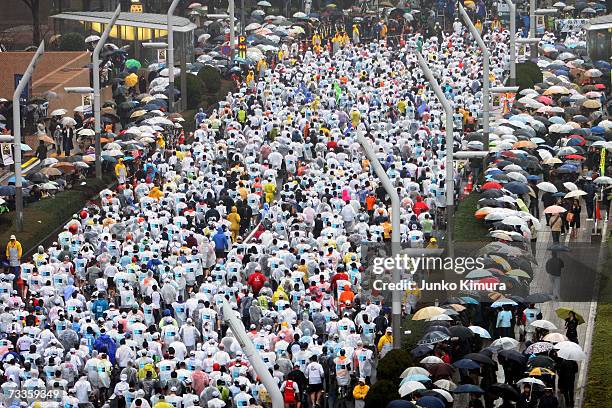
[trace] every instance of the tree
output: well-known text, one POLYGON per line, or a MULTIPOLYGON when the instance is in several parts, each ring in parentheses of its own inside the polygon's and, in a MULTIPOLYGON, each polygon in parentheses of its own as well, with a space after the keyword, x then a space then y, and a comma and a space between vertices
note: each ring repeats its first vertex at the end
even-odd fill
POLYGON ((187 82, 187 105, 188 109, 194 109, 198 107, 202 100, 204 93, 204 86, 201 80, 196 76, 192 74, 186 74, 187 82))
POLYGON ((84 37, 78 33, 73 32, 71 33, 67 33, 60 38, 59 51, 83 51, 85 48, 84 37))
POLYGON ((33 37, 33 44, 37 47, 41 40, 40 25, 40 12, 39 8, 40 4, 40 0, 22 0, 30 10, 32 15, 33 37))
POLYGON ((221 76, 218 70, 212 66, 208 65, 200 69, 197 75, 204 85, 208 93, 213 94, 217 93, 221 86, 221 76))

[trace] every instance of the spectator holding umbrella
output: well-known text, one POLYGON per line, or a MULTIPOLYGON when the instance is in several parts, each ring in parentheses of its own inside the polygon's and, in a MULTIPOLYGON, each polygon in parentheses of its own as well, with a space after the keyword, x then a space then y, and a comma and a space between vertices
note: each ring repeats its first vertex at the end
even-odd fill
POLYGON ((569 311, 568 316, 565 320, 566 335, 568 338, 568 340, 578 344, 577 328, 580 323, 574 311, 569 311))

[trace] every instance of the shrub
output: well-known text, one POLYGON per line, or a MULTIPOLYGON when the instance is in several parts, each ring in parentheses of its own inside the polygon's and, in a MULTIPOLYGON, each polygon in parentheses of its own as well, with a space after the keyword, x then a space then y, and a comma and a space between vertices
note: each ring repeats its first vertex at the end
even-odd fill
POLYGON ((534 62, 530 61, 526 61, 522 63, 516 64, 516 77, 517 75, 516 85, 519 86, 519 90, 530 88, 533 88, 534 85, 543 81, 543 76, 541 71, 539 67, 534 62))
POLYGON ((205 89, 203 84, 201 80, 196 76, 192 74, 186 74, 187 90, 187 105, 188 109, 193 109, 197 108, 201 101, 202 101, 205 89))
POLYGON ((395 382, 388 380, 379 380, 374 384, 372 385, 365 399, 365 408, 379 408, 386 407, 389 402, 400 398, 398 392, 398 386, 395 382))
POLYGON ((198 71, 197 77, 201 80, 205 87, 207 92, 214 94, 218 92, 221 87, 221 75, 219 71, 215 68, 207 65, 198 71))
POLYGON ((85 45, 84 38, 81 34, 74 32, 62 35, 60 38, 59 51, 81 51, 85 50, 85 45))
POLYGON ((395 349, 389 351, 379 362, 377 369, 377 379, 391 381, 396 387, 396 391, 399 385, 401 373, 407 368, 413 366, 413 362, 410 354, 408 351, 400 349, 395 349))

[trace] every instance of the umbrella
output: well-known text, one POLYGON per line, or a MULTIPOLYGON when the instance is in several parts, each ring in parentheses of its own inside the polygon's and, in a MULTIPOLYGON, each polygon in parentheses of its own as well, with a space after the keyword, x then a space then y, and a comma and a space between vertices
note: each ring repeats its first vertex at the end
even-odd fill
POLYGON ((418 344, 421 345, 429 345, 438 343, 446 340, 450 338, 451 337, 442 332, 438 331, 434 331, 427 333, 419 340, 418 344))
POLYGON ((456 388, 456 385, 451 381, 447 379, 442 379, 435 381, 433 384, 441 389, 448 391, 451 391, 456 388))
POLYGON ((509 360, 517 363, 521 365, 525 364, 527 360, 527 357, 523 354, 519 352, 516 350, 501 350, 497 355, 507 360, 509 360))
POLYGON ((599 176, 601 177, 597 177, 593 182, 598 185, 608 185, 612 184, 612 178, 607 176, 599 176))
POLYGON ((65 109, 56 109, 50 113, 50 116, 62 116, 66 114, 67 112, 67 110, 65 109))
POLYGON ((552 343, 544 342, 538 342, 530 345, 524 352, 526 354, 538 354, 547 352, 554 348, 552 343))
POLYGON ((430 356, 423 358, 420 362, 420 364, 439 364, 444 363, 444 361, 438 357, 436 356, 430 356))
POLYGON ((554 324, 549 321, 545 320, 537 320, 529 324, 531 325, 531 326, 548 330, 556 330, 557 328, 554 324))
POLYGON ((402 381, 402 383, 404 383, 410 381, 429 382, 432 380, 429 377, 429 372, 428 375, 426 375, 418 374, 405 377, 402 381))
POLYGON ((599 100, 591 99, 587 99, 582 105, 582 107, 590 109, 598 109, 602 106, 600 101, 599 100))
POLYGON ((505 350, 509 350, 517 348, 520 343, 516 340, 512 338, 508 337, 502 337, 498 339, 497 339, 491 343, 491 347, 500 348, 505 350))
POLYGON ((129 59, 124 63, 125 67, 129 70, 137 70, 141 68, 142 67, 141 63, 137 60, 133 59, 129 59))
POLYGON ((433 306, 428 306, 430 307, 426 307, 419 310, 413 315, 412 320, 421 320, 430 319, 434 317, 444 313, 444 309, 439 307, 433 306))
POLYGON ((418 358, 430 353, 433 349, 433 346, 429 345, 419 345, 410 351, 411 355, 414 359, 418 358))
POLYGON ((451 392, 456 394, 465 393, 484 394, 485 392, 483 389, 476 385, 472 384, 462 384, 460 385, 459 385, 453 390, 451 392))
POLYGON ((563 341, 567 341, 568 339, 566 336, 560 333, 550 333, 543 337, 544 341, 552 343, 558 343, 563 341))
MULTIPOLYGON (((530 376, 541 376, 545 375, 554 376, 556 375, 556 373, 550 369, 542 367, 536 367, 530 370, 528 374, 530 376)), ((541 357, 536 357, 538 358, 543 357, 545 356, 539 356, 541 357)), ((552 361, 550 358, 549 359, 552 361)), ((531 359, 534 360, 536 359, 531 359)), ((554 361, 553 364, 554 366, 554 361)))
POLYGON ((258 2, 257 1, 257 5, 261 7, 270 7, 273 5, 269 2, 264 0, 262 0, 258 2))
POLYGON ((547 207, 544 211, 545 214, 559 214, 567 211, 566 209, 558 205, 554 205, 547 207))
POLYGON ((517 401, 519 397, 519 392, 509 384, 499 383, 495 383, 488 388, 486 391, 501 398, 506 400, 517 401))
POLYGON ((411 394, 416 391, 419 390, 423 390, 427 388, 420 382, 416 381, 408 381, 400 385, 398 392, 401 397, 411 394))
POLYGON ((554 347, 557 351, 557 356, 564 359, 568 360, 577 361, 582 361, 586 359, 586 354, 579 345, 571 341, 564 341, 557 343, 554 347))
POLYGON ((55 164, 54 163, 53 168, 61 169, 60 170, 65 173, 70 173, 74 172, 76 166, 72 163, 66 162, 60 162, 55 164))
POLYGON ((461 359, 453 363, 453 366, 460 369, 478 369, 480 368, 480 364, 472 360, 468 359, 461 359))
POLYGON ((46 135, 43 135, 38 137, 38 140, 41 141, 45 143, 49 143, 52 144, 56 142, 50 137, 46 135))
POLYGON ((465 354, 464 358, 472 360, 481 363, 489 365, 495 365, 495 362, 489 357, 483 354, 477 353, 470 353, 466 355, 465 354))
POLYGON ((485 329, 479 326, 469 326, 468 328, 475 334, 479 335, 482 338, 491 339, 491 336, 489 332, 485 329))
POLYGON ((409 367, 403 371, 401 375, 400 376, 402 379, 410 376, 419 375, 429 376, 431 374, 427 370, 421 367, 414 366, 416 367, 409 367))
POLYGON ((538 184, 537 185, 538 189, 542 191, 553 193, 555 193, 558 191, 556 187, 556 186, 549 182, 542 182, 538 184))
POLYGON ((551 300, 552 296, 548 294, 542 293, 534 293, 525 297, 525 302, 528 303, 543 303, 551 300))
POLYGON ((445 407, 445 403, 438 398, 437 398, 433 396, 424 396, 417 400, 416 403, 418 407, 427 408, 443 408, 445 407))
POLYGON ((41 169, 39 172, 47 176, 60 176, 62 175, 62 171, 61 173, 60 169, 53 167, 48 167, 41 169))
POLYGON ((73 118, 69 117, 63 117, 61 121, 62 125, 67 126, 74 126, 76 125, 76 121, 73 118))
POLYGON ((85 128, 80 130, 76 133, 79 135, 88 136, 93 136, 95 135, 95 131, 92 129, 85 128))
POLYGON ((545 383, 542 381, 536 378, 531 377, 527 377, 517 381, 517 385, 527 384, 538 385, 542 387, 545 387, 545 383))
POLYGON ((101 38, 97 35, 91 35, 85 38, 85 43, 89 43, 97 41, 101 40, 99 39, 101 38))
POLYGON ((579 324, 585 323, 585 319, 571 308, 567 307, 561 307, 557 309, 556 309, 555 313, 556 313, 558 317, 564 320, 568 318, 569 318, 570 312, 574 313, 579 324))
POLYGON ((503 186, 499 183, 490 181, 482 185, 481 189, 483 190, 496 189, 501 189, 503 186))

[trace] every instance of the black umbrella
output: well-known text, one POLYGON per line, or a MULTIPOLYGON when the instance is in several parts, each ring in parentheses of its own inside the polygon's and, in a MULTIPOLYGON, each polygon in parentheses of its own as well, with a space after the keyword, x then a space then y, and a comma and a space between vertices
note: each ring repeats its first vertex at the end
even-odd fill
POLYGON ((432 332, 426 333, 418 343, 420 345, 430 345, 438 343, 446 340, 450 338, 450 336, 442 332, 438 331, 434 331, 432 332))
POLYGON ((38 184, 47 182, 49 180, 47 176, 41 173, 36 172, 38 173, 34 173, 27 176, 27 179, 33 183, 38 184))
POLYGON ((435 331, 438 331, 445 334, 450 336, 451 335, 451 331, 446 327, 438 325, 432 325, 434 326, 427 327, 425 331, 427 333, 435 331))
POLYGON ((458 337, 462 339, 465 339, 470 338, 474 336, 474 333, 468 328, 463 326, 457 325, 458 326, 453 326, 450 328, 450 332, 453 337, 458 337))
POLYGON ((499 351, 498 356, 500 356, 507 360, 516 362, 517 363, 521 365, 525 365, 527 361, 527 357, 523 354, 515 350, 503 350, 499 351))
POLYGON ((550 369, 554 371, 555 363, 553 359, 550 357, 541 355, 533 358, 530 358, 527 363, 528 367, 533 368, 537 367, 550 369))
POLYGON ((513 181, 513 182, 508 183, 503 187, 507 190, 515 194, 519 195, 527 193, 529 189, 528 185, 522 182, 517 181, 513 181))
POLYGON ((457 394, 463 393, 484 394, 485 392, 483 389, 476 385, 472 384, 462 384, 460 385, 459 385, 453 390, 450 392, 457 394))
POLYGON ((479 362, 485 364, 491 365, 495 365, 496 363, 490 358, 482 354, 478 353, 470 353, 466 355, 465 354, 464 358, 479 362))
POLYGON ((419 345, 410 351, 411 356, 415 359, 422 357, 432 352, 433 350, 433 346, 429 345, 419 345))
POLYGON ((498 198, 504 196, 505 194, 503 191, 495 189, 490 189, 482 192, 481 195, 482 198, 498 198))
POLYGON ((504 399, 513 401, 517 401, 519 397, 519 392, 511 386, 507 384, 501 383, 497 383, 490 386, 487 391, 495 395, 504 399))

